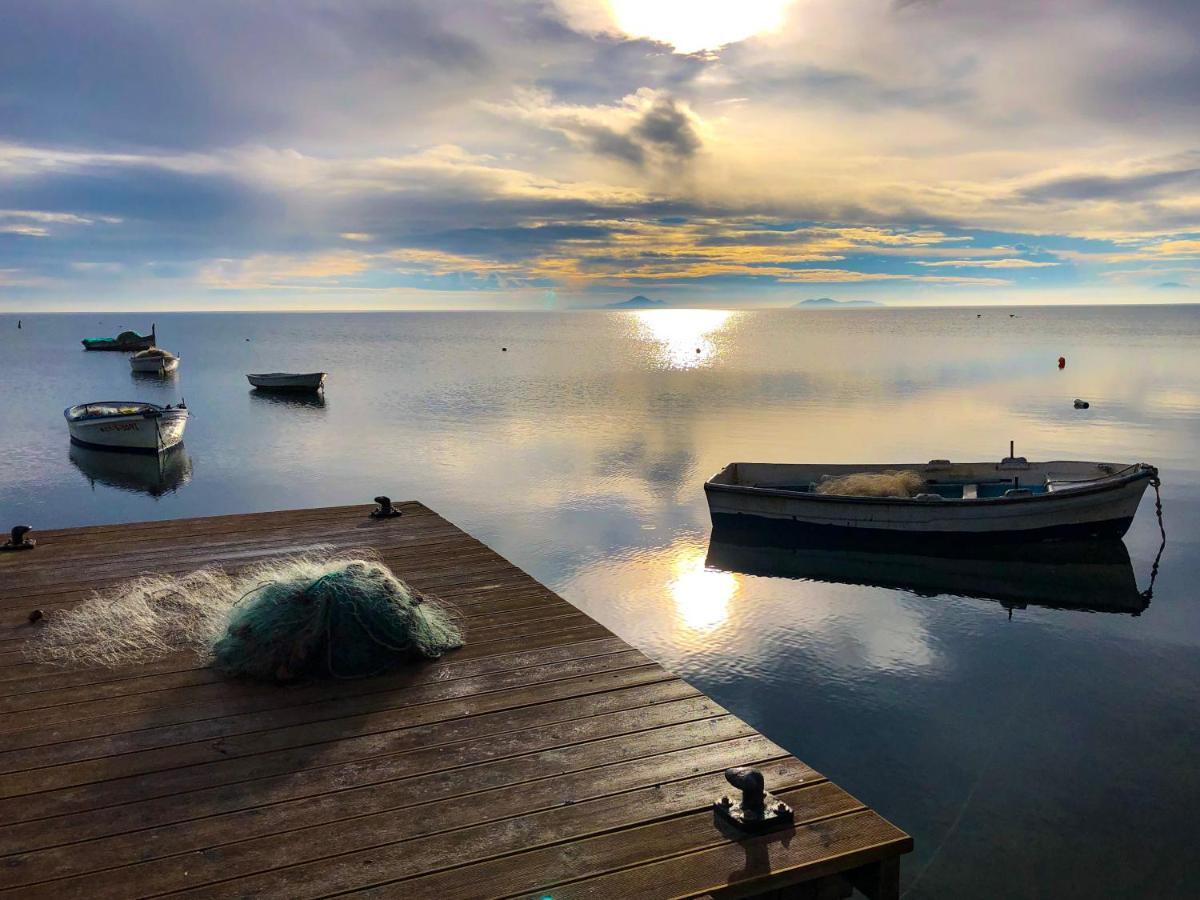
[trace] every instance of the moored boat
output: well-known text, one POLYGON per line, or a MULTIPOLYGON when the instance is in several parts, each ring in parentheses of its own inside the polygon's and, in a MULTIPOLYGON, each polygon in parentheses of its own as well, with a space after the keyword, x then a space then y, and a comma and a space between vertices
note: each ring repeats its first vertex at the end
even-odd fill
POLYGON ((324 372, 314 373, 266 373, 248 374, 247 378, 250 384, 259 390, 299 392, 316 392, 322 389, 326 376, 324 372))
POLYGON ((122 332, 115 337, 86 338, 81 341, 85 350, 96 351, 134 352, 150 349, 156 345, 156 326, 152 325, 151 333, 147 335, 141 335, 134 331, 128 331, 122 332))
POLYGON ((180 358, 171 352, 161 348, 152 347, 138 352, 130 358, 131 371, 145 373, 167 374, 175 371, 180 366, 180 358))
POLYGON ((160 452, 181 443, 189 414, 185 404, 161 406, 137 401, 99 401, 67 408, 64 412, 72 442, 86 447, 135 452, 160 452))
POLYGON ((1029 462, 1022 457, 1008 457, 1000 462, 954 463, 938 459, 925 464, 862 465, 731 463, 704 484, 713 524, 778 529, 821 536, 862 535, 885 541, 926 540, 930 538, 974 539, 987 541, 1120 538, 1130 526, 1146 487, 1157 483, 1158 469, 1145 463, 1124 464, 1074 461, 1029 462), (892 495, 868 495, 860 486, 893 483, 898 487, 892 495))

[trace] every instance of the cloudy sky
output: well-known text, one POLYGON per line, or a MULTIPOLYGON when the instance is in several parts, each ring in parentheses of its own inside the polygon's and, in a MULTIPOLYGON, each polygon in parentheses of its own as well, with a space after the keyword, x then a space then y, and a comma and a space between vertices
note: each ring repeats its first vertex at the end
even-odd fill
POLYGON ((0 310, 156 308, 564 308, 599 305, 640 293, 685 306, 778 306, 823 296, 910 304, 1200 301, 1200 4, 1192 0, 654 0, 204 0, 0 0, 0 310))

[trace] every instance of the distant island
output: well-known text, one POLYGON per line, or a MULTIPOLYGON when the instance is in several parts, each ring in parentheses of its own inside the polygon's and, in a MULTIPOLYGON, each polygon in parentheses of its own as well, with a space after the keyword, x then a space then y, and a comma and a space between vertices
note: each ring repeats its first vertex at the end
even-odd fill
POLYGON ((646 297, 642 295, 638 295, 627 300, 608 304, 603 308, 612 309, 644 309, 661 308, 669 305, 664 301, 652 299, 646 297))
POLYGON ((876 307, 885 305, 874 301, 864 300, 855 300, 841 301, 827 297, 807 299, 794 304, 792 308, 833 307, 876 307))

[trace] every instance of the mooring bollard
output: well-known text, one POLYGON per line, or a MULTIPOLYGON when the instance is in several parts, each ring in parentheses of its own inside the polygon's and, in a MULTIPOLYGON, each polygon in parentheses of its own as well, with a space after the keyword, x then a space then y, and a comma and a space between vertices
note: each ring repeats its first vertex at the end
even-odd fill
POLYGON ((36 545, 36 540, 26 535, 32 530, 32 526, 28 525, 18 525, 11 528, 10 540, 0 546, 0 551, 11 551, 28 550, 33 549, 36 545))
POLYGON ((751 767, 737 767, 724 770, 725 778, 734 787, 742 791, 742 798, 736 801, 727 795, 714 802, 714 810, 718 816, 741 830, 755 833, 777 829, 791 825, 794 817, 792 808, 765 790, 765 780, 761 771, 751 767))
POLYGON ((369 514, 374 518, 388 518, 397 517, 402 515, 401 511, 394 508, 389 497, 382 495, 373 498, 378 505, 376 509, 369 514))

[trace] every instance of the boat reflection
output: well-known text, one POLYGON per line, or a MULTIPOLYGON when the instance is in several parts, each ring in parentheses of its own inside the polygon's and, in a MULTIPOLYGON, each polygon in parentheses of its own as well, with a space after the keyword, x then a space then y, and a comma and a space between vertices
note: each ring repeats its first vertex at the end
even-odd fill
POLYGON ((254 402, 284 407, 315 409, 324 409, 326 405, 326 399, 324 393, 302 393, 249 390, 248 394, 254 402))
POLYGON ((97 449, 70 444, 69 459, 94 487, 99 484, 134 493, 142 493, 157 497, 176 491, 192 478, 192 462, 182 443, 158 454, 139 454, 97 449))
POLYGON ((864 542, 774 545, 760 533, 718 528, 711 535, 706 563, 710 568, 749 575, 778 577, 903 590, 921 596, 953 595, 998 602, 1010 611, 1032 605, 1058 609, 1138 615, 1149 606, 1151 591, 1139 591, 1128 551, 1121 540, 1027 544, 980 548, 931 547, 921 550, 872 547, 864 542))
POLYGON ((134 383, 146 385, 159 385, 177 382, 179 377, 179 370, 177 368, 169 371, 141 371, 131 370, 130 374, 134 383))

